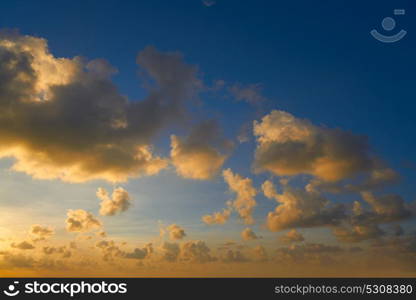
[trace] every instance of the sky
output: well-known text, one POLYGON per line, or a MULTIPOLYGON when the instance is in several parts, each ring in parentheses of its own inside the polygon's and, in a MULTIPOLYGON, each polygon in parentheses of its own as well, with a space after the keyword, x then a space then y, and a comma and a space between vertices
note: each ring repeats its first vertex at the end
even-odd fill
POLYGON ((415 190, 416 168, 414 128, 415 71, 414 2, 408 1, 325 1, 235 1, 231 0, 143 1, 6 1, 0 8, 0 276, 281 276, 414 276, 416 272, 415 190), (406 29, 406 37, 394 43, 383 43, 370 36, 373 29, 388 36, 406 29), (382 20, 387 17, 395 18, 396 27, 390 31, 383 29, 382 20), (394 9, 405 9, 405 15, 394 15, 394 9))

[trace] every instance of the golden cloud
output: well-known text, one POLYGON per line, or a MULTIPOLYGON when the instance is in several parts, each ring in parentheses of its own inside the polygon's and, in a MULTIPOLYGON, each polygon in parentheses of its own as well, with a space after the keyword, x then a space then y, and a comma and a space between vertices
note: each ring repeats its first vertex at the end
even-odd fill
POLYGON ((253 186, 252 180, 249 178, 243 178, 238 174, 234 174, 231 169, 227 169, 223 171, 223 175, 224 179, 228 185, 230 190, 236 194, 236 198, 232 201, 230 205, 236 210, 240 217, 244 220, 245 224, 252 224, 254 221, 252 217, 252 212, 254 208, 257 204, 255 198, 257 194, 257 190, 253 186))
POLYGON ((284 243, 301 242, 305 240, 302 234, 297 231, 296 229, 293 229, 289 231, 284 235, 279 237, 279 240, 284 243))
POLYGON ((107 191, 103 188, 98 188, 96 193, 97 197, 101 200, 99 213, 103 216, 112 216, 118 213, 125 211, 130 207, 131 203, 131 198, 129 194, 126 190, 120 187, 114 189, 111 198, 107 191))
POLYGON ((68 210, 67 214, 67 218, 65 222, 66 224, 66 230, 69 232, 86 232, 95 229, 99 229, 102 227, 102 223, 91 214, 91 213, 81 209, 75 210, 68 210))
POLYGON ((177 174, 185 178, 203 180, 211 179, 216 176, 227 158, 227 154, 222 154, 219 149, 223 149, 225 151, 231 147, 231 145, 229 141, 222 140, 219 138, 220 134, 216 123, 212 121, 206 121, 195 127, 187 138, 183 139, 174 135, 171 136, 171 154, 172 164, 175 166, 177 174), (217 148, 216 146, 212 144, 217 144, 217 148))
POLYGON ((166 228, 169 233, 169 238, 172 240, 178 240, 183 239, 186 235, 185 230, 178 225, 176 224, 171 224, 166 228))
POLYGON ((254 134, 257 138, 258 145, 255 156, 255 167, 257 171, 269 171, 277 175, 287 175, 310 174, 329 182, 336 181, 354 176, 361 172, 367 172, 377 167, 377 162, 371 153, 365 137, 359 136, 337 129, 330 129, 313 125, 307 120, 299 119, 284 111, 273 110, 270 114, 264 116, 260 122, 254 120, 254 134))
POLYGON ((245 228, 241 233, 241 235, 242 239, 246 241, 251 240, 259 239, 260 237, 256 235, 256 233, 250 228, 245 228))
POLYGON ((102 179, 112 182, 124 181, 131 177, 156 174, 167 166, 167 160, 154 155, 152 151, 152 139, 160 130, 182 118, 185 114, 184 101, 191 98, 202 85, 196 77, 197 68, 185 64, 178 53, 162 53, 149 46, 138 54, 137 61, 144 73, 156 83, 149 87, 149 96, 141 101, 129 101, 125 96, 121 95, 111 80, 111 76, 115 71, 105 60, 95 60, 87 62, 80 58, 56 58, 49 51, 46 40, 34 37, 3 33, 0 37, 0 111, 0 138, 2 142, 0 149, 0 157, 11 157, 17 160, 11 168, 40 179, 59 179, 71 182, 82 182, 95 179, 102 179))
POLYGON ((202 217, 202 221, 207 224, 209 225, 218 224, 225 224, 228 220, 231 214, 231 210, 230 208, 226 208, 221 212, 216 212, 211 215, 205 215, 202 217))
POLYGON ((53 234, 54 236, 54 231, 52 228, 44 226, 37 224, 33 225, 32 225, 29 231, 29 233, 35 237, 35 240, 43 240, 52 236, 53 234))
POLYGON ((267 219, 267 226, 272 231, 277 231, 299 227, 310 227, 336 225, 345 219, 345 208, 342 204, 334 205, 327 199, 318 192, 300 188, 293 188, 289 186, 285 186, 282 194, 277 193, 271 181, 267 181, 261 186, 266 197, 275 199, 279 204, 273 212, 269 212, 267 219))

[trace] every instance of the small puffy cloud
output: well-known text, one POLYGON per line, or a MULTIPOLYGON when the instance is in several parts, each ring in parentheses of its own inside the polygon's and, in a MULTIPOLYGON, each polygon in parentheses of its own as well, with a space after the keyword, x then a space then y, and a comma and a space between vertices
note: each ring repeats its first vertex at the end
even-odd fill
POLYGON ((289 231, 284 235, 279 237, 279 240, 284 243, 288 243, 301 242, 305 240, 303 235, 296 230, 297 229, 293 229, 289 231))
POLYGON ((262 189, 264 196, 268 198, 269 199, 273 199, 277 200, 279 195, 278 194, 276 190, 275 186, 272 181, 268 180, 266 180, 262 185, 262 189))
POLYGON ((30 234, 35 237, 35 240, 43 240, 50 237, 54 234, 54 230, 51 228, 44 226, 36 224, 34 225, 32 225, 29 231, 30 234))
POLYGON ((102 227, 102 223, 91 214, 91 213, 81 209, 75 210, 68 210, 67 214, 66 225, 66 230, 69 232, 85 232, 96 229, 100 229, 102 227))
POLYGON ((186 115, 186 102, 194 97, 203 85, 197 77, 197 68, 186 64, 179 53, 163 53, 152 47, 147 47, 137 55, 137 62, 149 83, 144 86, 148 89, 148 95, 140 101, 131 101, 119 91, 110 76, 116 71, 105 61, 100 59, 87 62, 79 57, 71 58, 56 58, 48 49, 47 41, 36 37, 20 35, 16 33, 1 33, 0 38, 0 79, 0 110, 9 112, 1 116, 0 121, 1 133, 0 158, 14 158, 13 170, 25 173, 37 179, 58 179, 70 182, 83 182, 96 179, 102 179, 111 182, 121 182, 133 177, 156 174, 168 166, 168 161, 154 154, 152 144, 157 134, 163 129, 182 120, 186 115))
POLYGON ((228 185, 230 190, 236 194, 236 198, 230 204, 232 208, 236 210, 239 215, 244 221, 245 224, 252 224, 254 221, 252 217, 252 212, 254 208, 257 204, 255 198, 257 194, 257 190, 253 186, 252 180, 249 178, 243 178, 238 174, 234 174, 231 169, 227 169, 223 171, 223 176, 225 181, 228 185))
POLYGON ((111 198, 107 191, 103 188, 98 188, 96 193, 97 197, 101 200, 100 211, 100 215, 105 216, 112 216, 118 213, 125 211, 130 207, 131 203, 131 198, 129 194, 126 190, 120 187, 114 189, 111 198))
POLYGON ((107 237, 107 233, 104 231, 99 231, 101 232, 97 232, 97 236, 101 238, 106 238, 107 237))
POLYGON ((175 224, 172 224, 166 228, 169 234, 169 238, 172 240, 178 240, 183 239, 186 235, 185 230, 179 226, 175 224))
POLYGON ((151 243, 147 243, 143 248, 136 248, 131 252, 123 252, 122 257, 129 259, 137 259, 141 260, 149 257, 153 252, 153 246, 151 243))
POLYGON ((260 237, 256 235, 256 233, 250 228, 245 228, 241 233, 241 235, 242 239, 246 241, 251 240, 259 239, 260 237))
POLYGON ((354 176, 362 172, 371 171, 376 165, 375 159, 371 154, 365 137, 359 136, 337 129, 330 129, 313 125, 309 121, 297 118, 289 113, 282 111, 274 110, 269 114, 264 116, 260 122, 254 121, 254 134, 257 138, 257 147, 255 157, 255 167, 257 171, 268 171, 280 176, 289 175, 308 174, 313 175, 325 181, 336 181, 354 176))
POLYGON ((231 210, 230 208, 226 208, 221 212, 216 212, 211 215, 205 215, 202 217, 202 221, 207 224, 209 225, 218 224, 225 224, 228 220, 231 214, 231 210))
POLYGON ((206 121, 195 127, 187 138, 181 138, 174 135, 171 136, 171 157, 172 163, 176 169, 177 174, 185 178, 201 180, 211 179, 218 174, 228 155, 222 153, 232 146, 228 141, 221 140, 217 124, 212 121, 206 121))
POLYGON ((62 255, 62 258, 67 258, 71 257, 72 253, 66 246, 55 247, 51 246, 44 246, 42 250, 44 254, 49 255, 58 254, 62 255))
POLYGON ((283 194, 278 194, 271 182, 266 182, 262 187, 266 197, 275 199, 279 204, 273 212, 269 212, 267 219, 267 226, 272 231, 277 231, 300 227, 311 227, 333 225, 340 223, 345 218, 345 209, 343 205, 334 205, 322 195, 318 192, 300 188, 293 188, 289 186, 284 186, 283 194))
POLYGON ((11 246, 12 248, 16 248, 22 250, 31 250, 35 248, 36 247, 32 244, 26 241, 23 241, 19 243, 12 243, 11 246))

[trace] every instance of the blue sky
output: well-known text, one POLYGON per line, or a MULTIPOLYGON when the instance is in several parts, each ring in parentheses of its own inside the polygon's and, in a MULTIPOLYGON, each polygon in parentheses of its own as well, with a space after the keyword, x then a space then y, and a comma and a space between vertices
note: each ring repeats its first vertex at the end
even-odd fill
MULTIPOLYGON (((414 1, 249 1, 217 0, 214 5, 208 7, 201 1, 56 1, 3 1, 0 5, 0 28, 18 29, 20 33, 46 39, 51 53, 56 57, 82 56, 87 59, 104 58, 119 70, 113 80, 123 94, 133 101, 143 99, 146 95, 135 60, 138 52, 151 44, 161 51, 179 51, 187 63, 196 65, 206 88, 201 94, 201 105, 195 108, 195 115, 202 119, 217 118, 226 138, 235 139, 244 124, 251 124, 274 109, 286 111, 301 119, 307 119, 317 126, 340 129, 368 137, 372 150, 403 178, 399 184, 387 187, 382 191, 398 193, 407 201, 415 200, 414 182, 416 178, 415 137, 416 120, 414 116, 416 93, 415 20, 416 6, 414 1), (213 92, 207 90, 218 80, 222 80, 228 85, 238 84, 242 86, 258 84, 264 101, 260 109, 242 101, 238 101, 225 91, 213 92), (374 28, 382 32, 381 20, 388 16, 396 18, 397 30, 404 29, 409 32, 404 39, 394 44, 381 43, 372 38, 369 32, 374 28), (406 8, 406 16, 393 16, 394 8, 406 8)), ((240 233, 242 226, 237 220, 220 228, 209 228, 199 220, 202 215, 221 210, 225 202, 233 197, 221 176, 209 181, 186 180, 175 175, 171 169, 156 176, 133 179, 123 185, 137 201, 125 215, 116 216, 105 226, 108 232, 117 236, 132 236, 139 233, 142 240, 158 234, 157 222, 178 223, 199 235, 211 239, 222 235, 223 231, 240 233), (128 226, 124 221, 131 220, 128 226)), ((64 215, 68 208, 81 208, 97 212, 99 205, 95 195, 96 186, 104 186, 110 191, 113 185, 102 181, 77 184, 32 179, 27 175, 6 170, 13 160, 3 159, 0 163, 2 170, 0 178, 7 188, 0 193, 2 206, 9 208, 25 206, 26 201, 45 204, 53 215, 64 215)), ((249 142, 238 144, 224 166, 252 180, 258 189, 265 180, 273 177, 267 172, 256 175, 252 173, 253 153, 257 146, 252 136, 249 142)), ((169 134, 187 131, 186 129, 169 128, 157 139, 158 153, 169 156, 169 134)), ((262 219, 276 206, 274 202, 260 195, 254 217, 262 219)), ((262 227, 264 222, 260 221, 253 227, 264 235, 274 237, 262 227)), ((45 217, 44 209, 32 210, 28 207, 37 218, 45 217)), ((294 182, 303 184, 309 179, 299 176, 294 182)), ((312 236, 321 231, 305 229, 305 233, 312 236)), ((320 240, 329 239, 321 235, 320 240)))

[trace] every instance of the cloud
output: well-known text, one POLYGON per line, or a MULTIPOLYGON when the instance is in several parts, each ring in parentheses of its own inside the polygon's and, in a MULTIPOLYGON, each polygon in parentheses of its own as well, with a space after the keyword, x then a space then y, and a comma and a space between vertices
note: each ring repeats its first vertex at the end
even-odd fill
POLYGON ((231 148, 230 141, 221 140, 217 124, 213 121, 206 121, 195 127, 187 138, 183 139, 174 135, 171 136, 171 156, 172 162, 176 169, 177 174, 185 178, 203 180, 211 179, 216 176, 227 158, 226 154, 221 153, 231 148))
POLYGON ((211 215, 205 215, 202 217, 202 221, 207 224, 209 225, 218 224, 225 224, 228 220, 231 214, 231 210, 230 208, 226 208, 221 212, 216 212, 211 215))
POLYGON ((17 268, 22 268, 31 269, 35 267, 36 262, 32 257, 28 256, 18 253, 4 252, 0 252, 0 256, 3 256, 3 258, 0 265, 0 268, 10 269, 17 268))
POLYGON ((273 183, 271 181, 267 181, 261 186, 266 197, 275 199, 279 204, 273 212, 269 212, 267 218, 267 226, 272 231, 278 231, 286 229, 301 227, 311 227, 335 225, 341 222, 345 217, 345 209, 343 205, 339 204, 335 205, 319 193, 315 191, 310 191, 300 188, 293 188, 289 186, 285 186, 282 194, 278 194, 275 190, 273 183))
POLYGON ((0 158, 11 157, 16 160, 11 169, 28 174, 37 179, 59 179, 70 182, 82 182, 95 179, 102 179, 112 182, 126 181, 130 177, 156 174, 168 165, 168 161, 153 154, 152 140, 163 129, 183 119, 186 114, 185 101, 194 97, 202 85, 197 76, 197 69, 183 62, 181 55, 177 53, 163 53, 150 46, 139 53, 137 61, 149 83, 145 85, 149 92, 148 96, 140 101, 130 101, 118 91, 110 77, 115 71, 105 60, 95 60, 88 62, 78 57, 72 58, 56 58, 49 51, 46 40, 35 37, 3 33, 0 37, 0 110, 4 112, 0 117, 0 138, 2 142, 0 149, 0 158))
POLYGON ((54 230, 51 228, 44 226, 36 224, 34 225, 32 225, 29 231, 30 234, 36 237, 35 241, 42 240, 46 239, 54 235, 54 230))
POLYGON ((276 191, 276 189, 272 181, 268 180, 266 180, 262 185, 262 190, 265 197, 269 199, 273 199, 277 201, 279 196, 279 195, 276 191))
POLYGON ((161 246, 159 248, 160 253, 161 251, 162 259, 167 261, 172 262, 176 261, 179 255, 180 251, 179 245, 176 243, 163 242, 161 246))
POLYGON ((114 189, 111 198, 108 193, 104 188, 98 188, 96 194, 101 201, 99 214, 103 216, 112 216, 118 213, 126 211, 130 207, 131 203, 131 198, 129 194, 126 190, 120 187, 114 189))
POLYGON ((186 235, 184 229, 179 226, 175 224, 172 224, 166 228, 169 233, 169 238, 172 240, 178 240, 183 239, 186 235))
POLYGON ((106 238, 107 237, 107 233, 105 231, 101 231, 96 233, 98 237, 99 236, 101 238, 106 238))
POLYGON ((305 240, 303 235, 296 230, 297 229, 293 229, 289 231, 284 235, 279 237, 279 240, 284 243, 288 243, 301 242, 305 240))
POLYGON ((365 174, 364 179, 359 178, 353 182, 345 182, 345 180, 338 182, 330 182, 324 181, 320 179, 312 179, 309 185, 311 189, 316 189, 323 192, 336 193, 353 193, 362 192, 384 188, 385 187, 397 183, 400 179, 399 174, 391 168, 387 168, 381 165, 376 167, 367 174, 365 174))
POLYGON ((255 232, 250 228, 246 228, 241 232, 241 236, 244 241, 253 240, 261 238, 262 237, 257 236, 255 232))
POLYGON ((104 261, 113 261, 115 257, 122 257, 125 253, 125 252, 121 250, 119 246, 114 241, 110 240, 111 241, 105 240, 100 240, 102 241, 98 241, 95 245, 96 248, 101 249, 104 261))
MULTIPOLYGON (((259 245, 252 248, 242 246, 232 244, 234 245, 224 246, 219 249, 219 255, 218 260, 224 263, 236 263, 257 262, 263 262, 268 261, 268 254, 266 250, 263 246, 259 245)), ((258 267, 260 266, 255 266, 258 267)))
MULTIPOLYGON (((141 260, 146 259, 150 257, 154 251, 152 243, 145 244, 143 248, 135 248, 131 251, 126 251, 121 249, 119 245, 113 240, 101 240, 95 244, 95 247, 101 250, 103 255, 103 260, 111 262, 116 258, 132 259, 141 260)), ((121 243, 122 246, 125 243, 121 243)))
MULTIPOLYGON (((376 196, 371 192, 362 192, 361 196, 370 207, 368 210, 360 201, 354 201, 352 208, 352 213, 344 221, 344 225, 335 227, 333 229, 334 236, 341 242, 354 243, 373 239, 379 239, 387 233, 379 227, 379 225, 393 222, 402 221, 410 218, 414 216, 411 208, 411 204, 407 204, 399 195, 389 194, 388 195, 376 196)), ((397 223, 396 231, 398 235, 404 234, 397 223)))
POLYGON ((370 225, 357 225, 352 227, 352 229, 348 229, 340 227, 335 228, 333 231, 334 235, 339 241, 344 242, 351 243, 355 243, 370 239, 380 238, 384 233, 377 225, 372 224, 370 225))
POLYGON ((94 217, 91 213, 81 209, 75 210, 68 210, 67 214, 66 225, 66 230, 69 232, 86 232, 95 229, 99 229, 102 227, 102 223, 94 217))
POLYGON ((259 245, 252 249, 252 253, 254 261, 256 261, 263 262, 268 261, 268 254, 266 250, 263 246, 259 245))
POLYGON ((257 204, 255 198, 257 194, 257 190, 253 186, 252 180, 249 178, 243 178, 238 174, 234 174, 231 169, 227 169, 223 171, 223 175, 224 179, 228 185, 230 190, 236 194, 236 198, 232 201, 230 205, 236 210, 239 215, 244 221, 245 224, 252 224, 254 221, 252 217, 252 212, 254 208, 257 204))
POLYGON ((66 246, 55 247, 51 246, 44 246, 42 250, 44 254, 49 255, 57 254, 61 254, 62 256, 62 258, 67 258, 71 257, 72 253, 70 250, 68 250, 66 246))
POLYGON ((204 241, 196 240, 194 241, 188 241, 181 244, 175 243, 164 242, 160 245, 158 249, 161 255, 162 260, 172 262, 195 263, 203 263, 210 262, 216 259, 210 255, 210 249, 204 241))
POLYGON ((191 241, 185 242, 181 245, 180 252, 180 257, 181 261, 195 263, 204 263, 209 262, 214 260, 214 259, 210 254, 210 250, 208 246, 202 241, 199 240, 195 241, 191 241))
POLYGON ((239 250, 228 249, 219 255, 221 256, 219 257, 220 261, 227 263, 236 263, 247 262, 250 260, 239 250))
POLYGON ((204 6, 209 7, 210 7, 216 4, 216 1, 212 0, 203 0, 202 2, 204 6))
POLYGON ((370 151, 366 138, 338 129, 330 129, 313 125, 307 120, 299 119, 284 111, 273 110, 270 114, 264 116, 260 122, 254 120, 254 134, 257 138, 257 147, 255 155, 255 171, 269 171, 279 176, 288 175, 309 174, 330 182, 352 177, 362 172, 367 172, 377 167, 377 163, 370 151))
POLYGON ((211 215, 204 215, 201 220, 208 225, 217 224, 223 224, 227 222, 233 209, 235 210, 243 220, 245 224, 250 224, 254 223, 252 216, 252 212, 254 208, 257 204, 255 198, 257 194, 257 190, 253 187, 252 180, 248 178, 243 178, 238 174, 234 174, 231 169, 227 169, 223 171, 223 176, 225 181, 228 185, 230 191, 236 193, 236 197, 234 200, 226 202, 228 208, 224 208, 222 212, 216 212, 211 215))
POLYGON ((22 250, 30 250, 35 249, 35 246, 32 244, 26 241, 23 241, 19 243, 12 243, 11 246, 12 248, 16 248, 22 250))
POLYGON ((244 101, 251 104, 258 104, 267 100, 261 93, 262 92, 262 88, 260 84, 250 84, 246 86, 244 86, 240 84, 234 84, 229 88, 229 92, 239 101, 244 101))
POLYGON ((143 248, 136 248, 131 252, 124 252, 122 255, 122 257, 129 259, 137 259, 141 260, 149 257, 153 252, 153 246, 151 243, 147 243, 143 248))
POLYGON ((384 222, 388 222, 406 219, 412 216, 412 212, 409 206, 405 202, 401 196, 393 194, 385 195, 376 197, 373 193, 369 192, 362 192, 361 194, 363 199, 371 206, 374 213, 384 222))

